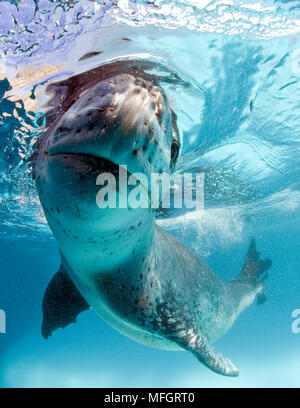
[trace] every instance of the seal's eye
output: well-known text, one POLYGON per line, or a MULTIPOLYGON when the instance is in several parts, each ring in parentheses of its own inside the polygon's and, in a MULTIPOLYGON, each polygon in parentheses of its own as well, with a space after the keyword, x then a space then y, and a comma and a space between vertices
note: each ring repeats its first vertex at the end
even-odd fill
POLYGON ((174 167, 178 158, 180 147, 180 146, 179 142, 175 139, 174 139, 171 146, 171 159, 170 164, 171 168, 175 168, 174 167))

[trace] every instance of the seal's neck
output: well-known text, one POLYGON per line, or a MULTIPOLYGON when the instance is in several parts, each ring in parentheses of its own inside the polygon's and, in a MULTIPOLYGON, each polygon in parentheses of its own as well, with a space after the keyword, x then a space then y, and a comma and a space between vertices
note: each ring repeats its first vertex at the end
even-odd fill
POLYGON ((129 226, 126 231, 113 231, 102 233, 101 231, 96 235, 92 237, 81 237, 81 239, 76 239, 72 237, 60 243, 61 250, 67 262, 74 271, 87 274, 115 272, 119 271, 121 268, 136 271, 140 270, 141 265, 150 262, 151 248, 153 247, 154 233, 154 216, 152 212, 145 215, 142 219, 138 219, 134 226, 129 226))

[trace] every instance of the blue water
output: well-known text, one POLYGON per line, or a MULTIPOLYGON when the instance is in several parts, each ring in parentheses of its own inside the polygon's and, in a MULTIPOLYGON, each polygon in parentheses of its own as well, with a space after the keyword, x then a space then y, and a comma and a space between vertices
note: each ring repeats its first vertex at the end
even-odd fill
POLYGON ((297 1, 173 1, 159 0, 151 2, 141 1, 22 1, 0 1, 0 247, 1 251, 0 308, 6 312, 6 334, 0 334, 0 387, 134 387, 201 387, 206 386, 245 387, 300 387, 300 335, 292 332, 292 311, 300 307, 299 287, 300 283, 300 166, 299 162, 300 140, 300 9, 297 1), (158 220, 159 224, 180 239, 206 261, 223 280, 228 281, 240 271, 251 236, 255 236, 261 255, 274 261, 266 285, 268 301, 260 306, 254 304, 241 315, 231 330, 216 344, 216 348, 234 361, 240 371, 239 378, 225 378, 211 372, 188 353, 170 352, 147 348, 121 335, 106 324, 92 310, 79 315, 77 324, 57 331, 46 342, 40 334, 42 297, 49 281, 59 266, 58 249, 43 216, 31 177, 28 159, 42 130, 46 83, 89 69, 108 59, 133 55, 161 63, 158 73, 164 77, 161 82, 177 115, 183 146, 177 170, 200 169, 205 173, 205 211, 203 217, 194 212, 169 211, 158 220), (92 59, 77 61, 83 54, 92 51, 103 51, 92 59), (169 81, 172 75, 177 81, 169 81))

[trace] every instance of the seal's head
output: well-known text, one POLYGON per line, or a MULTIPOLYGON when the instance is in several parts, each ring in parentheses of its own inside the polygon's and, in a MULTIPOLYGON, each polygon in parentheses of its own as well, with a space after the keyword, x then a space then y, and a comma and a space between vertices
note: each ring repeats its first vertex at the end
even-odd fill
MULTIPOLYGON (((59 115, 53 120, 39 145, 35 159, 34 168, 40 199, 51 229, 68 231, 75 236, 84 229, 89 236, 94 232, 120 230, 153 213, 150 207, 146 209, 119 208, 117 213, 112 207, 100 212, 95 200, 100 187, 95 184, 99 174, 108 173, 117 177, 126 172, 125 183, 132 173, 143 173, 150 182, 152 173, 172 173, 179 151, 179 141, 175 115, 170 108, 167 98, 161 88, 147 77, 125 73, 118 74, 89 84, 85 83, 84 87, 74 86, 73 91, 63 97, 58 107, 59 115)), ((129 193, 129 189, 125 188, 118 179, 116 185, 112 185, 117 196, 129 193)))

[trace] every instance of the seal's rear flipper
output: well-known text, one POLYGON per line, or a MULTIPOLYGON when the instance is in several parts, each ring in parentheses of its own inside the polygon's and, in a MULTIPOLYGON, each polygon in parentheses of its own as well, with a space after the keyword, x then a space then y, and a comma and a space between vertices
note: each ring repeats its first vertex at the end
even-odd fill
POLYGON ((241 272, 238 276, 240 280, 248 280, 255 281, 266 271, 271 267, 272 263, 273 262, 269 259, 262 260, 258 257, 260 257, 260 253, 256 249, 256 244, 254 238, 252 238, 250 244, 245 261, 244 265, 241 272))
POLYGON ((62 265, 61 265, 60 269, 54 276, 50 282, 45 292, 42 305, 43 312, 42 335, 46 339, 58 328, 64 328, 70 323, 76 323, 76 316, 83 311, 90 308, 88 304, 81 295, 65 271, 62 265))
POLYGON ((260 260, 260 253, 256 250, 256 246, 254 238, 252 238, 250 244, 244 264, 242 270, 231 282, 235 282, 248 283, 260 288, 260 291, 257 296, 257 304, 263 304, 266 300, 266 295, 263 288, 263 281, 266 279, 267 275, 261 276, 272 266, 272 262, 270 259, 260 260))

